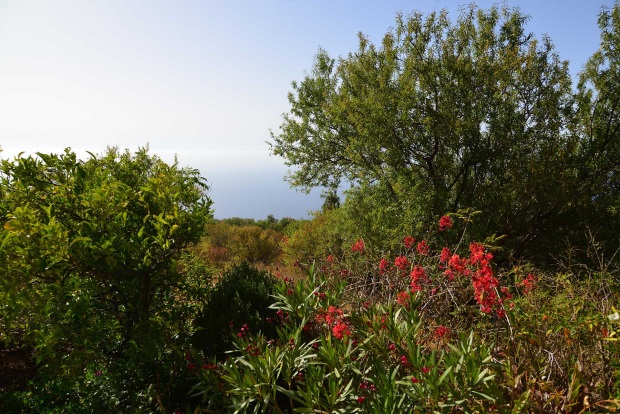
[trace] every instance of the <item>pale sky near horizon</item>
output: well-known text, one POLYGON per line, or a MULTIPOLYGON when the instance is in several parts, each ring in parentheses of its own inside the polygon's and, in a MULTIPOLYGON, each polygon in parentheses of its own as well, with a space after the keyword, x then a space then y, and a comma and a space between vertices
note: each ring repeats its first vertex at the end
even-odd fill
MULTIPOLYGON (((283 113, 289 109, 287 98, 293 80, 300 80, 312 67, 313 58, 320 46, 334 57, 343 56, 357 48, 357 33, 361 31, 377 43, 393 23, 397 12, 448 10, 454 20, 465 1, 439 0, 404 1, 400 0, 245 0, 231 1, 91 0, 0 0, 0 139, 1 157, 11 157, 20 152, 61 152, 66 146, 78 151, 102 152, 109 145, 132 149, 149 144, 151 152, 170 160, 175 152, 182 164, 198 168, 211 183, 216 218, 236 216, 262 218, 269 214, 299 218, 320 207, 319 191, 307 196, 290 189, 282 180, 286 170, 283 160, 268 155, 269 129, 277 131, 283 113)), ((505 3, 532 16, 526 27, 538 37, 546 33, 551 37, 561 58, 569 60, 573 77, 599 45, 599 30, 596 22, 601 6, 612 7, 614 0, 524 0, 505 3)), ((487 8, 495 1, 477 1, 478 7, 487 8)))

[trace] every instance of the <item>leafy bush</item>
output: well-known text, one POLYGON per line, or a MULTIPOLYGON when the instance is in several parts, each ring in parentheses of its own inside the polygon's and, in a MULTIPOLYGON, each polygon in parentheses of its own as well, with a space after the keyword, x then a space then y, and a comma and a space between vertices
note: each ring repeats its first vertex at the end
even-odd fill
POLYGON ((0 162, 0 271, 3 276, 0 281, 0 337, 5 341, 33 347, 39 367, 32 397, 27 399, 33 411, 53 411, 59 407, 68 412, 103 411, 111 407, 116 411, 164 408, 168 398, 165 384, 174 376, 172 368, 183 357, 172 345, 185 329, 171 322, 174 298, 183 287, 183 274, 178 271, 177 262, 186 246, 199 240, 211 212, 206 183, 197 170, 169 165, 142 148, 133 154, 112 149, 83 161, 67 148, 64 154, 40 154, 36 157, 21 157, 0 162), (84 381, 84 374, 95 373, 92 381, 84 381), (41 399, 46 405, 45 410, 37 404, 41 399))
POLYGON ((194 336, 194 344, 199 352, 203 352, 210 356, 223 357, 224 353, 231 348, 233 331, 247 324, 247 329, 252 332, 259 332, 272 337, 275 333, 275 325, 269 321, 276 318, 276 312, 268 308, 273 301, 277 280, 267 272, 259 270, 246 263, 242 263, 233 267, 222 275, 209 293, 206 303, 195 323, 198 330, 194 336))
POLYGON ((330 254, 338 254, 341 242, 338 237, 334 235, 332 218, 337 214, 335 209, 318 214, 311 220, 303 222, 291 235, 283 239, 282 247, 285 263, 290 264, 301 263, 307 266, 315 260, 325 257, 330 254))
MULTIPOLYGON (((193 249, 205 262, 218 269, 225 269, 231 266, 245 262, 253 264, 272 264, 280 258, 282 251, 280 245, 283 235, 276 231, 269 228, 262 228, 253 224, 230 224, 228 219, 207 224, 205 231, 206 237, 193 249)), ((238 223, 237 219, 232 223, 238 223)))

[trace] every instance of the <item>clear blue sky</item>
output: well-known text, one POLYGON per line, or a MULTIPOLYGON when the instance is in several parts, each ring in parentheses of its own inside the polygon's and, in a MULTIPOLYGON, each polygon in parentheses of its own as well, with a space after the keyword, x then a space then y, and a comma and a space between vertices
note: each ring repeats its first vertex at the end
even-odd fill
MULTIPOLYGON (((260 0, 192 1, 126 0, 54 1, 4 0, 0 2, 0 144, 2 157, 11 157, 21 151, 58 152, 68 146, 79 152, 86 150, 100 152, 110 145, 133 149, 149 143, 151 151, 169 160, 175 152, 181 163, 197 167, 211 183, 216 217, 306 216, 308 211, 320 208, 319 191, 307 196, 291 190, 282 180, 286 170, 282 160, 268 156, 269 129, 278 129, 282 113, 288 110, 287 96, 292 80, 301 80, 310 67, 319 46, 335 57, 356 50, 358 31, 377 42, 393 23, 396 12, 426 12, 447 8, 455 18, 462 1, 434 0, 403 1, 399 0, 260 0)), ((570 60, 571 74, 576 75, 585 61, 598 47, 599 33, 596 21, 601 6, 613 6, 613 0, 525 0, 506 2, 532 16, 527 28, 539 37, 546 32, 552 39, 561 58, 570 60)), ((495 1, 477 1, 478 7, 487 8, 495 1)))

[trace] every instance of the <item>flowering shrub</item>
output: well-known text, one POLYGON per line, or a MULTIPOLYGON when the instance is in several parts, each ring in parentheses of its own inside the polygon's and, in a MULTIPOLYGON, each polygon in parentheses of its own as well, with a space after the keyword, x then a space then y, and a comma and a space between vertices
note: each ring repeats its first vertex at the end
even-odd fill
MULTIPOLYGON (((195 388, 196 394, 203 396, 205 403, 211 399, 226 396, 231 407, 237 412, 377 412, 407 412, 432 409, 442 411, 484 411, 502 402, 502 393, 493 380, 500 366, 492 361, 490 348, 476 343, 474 335, 461 334, 444 350, 440 351, 424 338, 424 318, 420 312, 421 303, 418 296, 408 294, 401 297, 406 306, 395 304, 376 304, 357 307, 347 306, 348 311, 337 305, 345 298, 346 284, 342 282, 324 296, 318 294, 328 282, 325 275, 312 272, 305 281, 282 283, 277 287, 276 302, 272 307, 289 315, 280 323, 277 340, 267 340, 262 334, 240 334, 235 337, 235 350, 230 359, 219 364, 220 375, 214 379, 212 370, 204 370, 197 373, 201 381, 195 388), (214 383, 220 384, 219 396, 214 396, 214 383)), ((437 327, 435 343, 448 340, 448 327, 437 327)))

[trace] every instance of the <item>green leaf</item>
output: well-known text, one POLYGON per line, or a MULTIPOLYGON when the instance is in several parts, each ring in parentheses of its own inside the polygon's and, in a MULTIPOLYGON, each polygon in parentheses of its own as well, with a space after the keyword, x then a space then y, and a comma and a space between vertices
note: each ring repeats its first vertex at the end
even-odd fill
POLYGON ((10 232, 19 232, 23 230, 24 228, 23 224, 18 220, 16 219, 11 219, 4 224, 4 229, 10 232))
POLYGON ((453 367, 451 366, 449 366, 440 377, 437 382, 437 384, 438 386, 442 384, 445 379, 452 371, 453 367))

